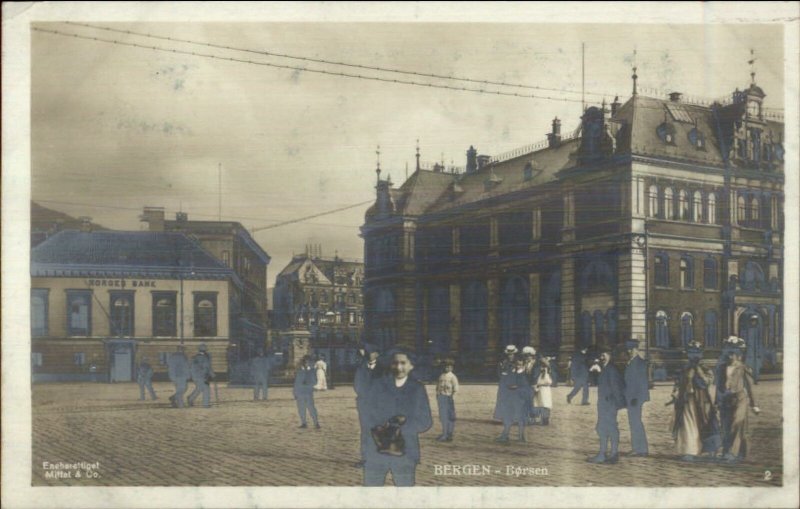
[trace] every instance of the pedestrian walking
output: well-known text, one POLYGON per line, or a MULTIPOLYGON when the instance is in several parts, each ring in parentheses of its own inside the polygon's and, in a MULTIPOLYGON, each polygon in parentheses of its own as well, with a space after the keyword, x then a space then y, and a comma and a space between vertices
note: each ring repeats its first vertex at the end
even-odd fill
POLYGON ((314 387, 315 390, 322 391, 326 391, 328 387, 327 386, 327 365, 324 354, 320 354, 314 366, 316 373, 317 382, 314 387))
POLYGON ((534 405, 537 410, 539 421, 542 425, 549 425, 550 421, 552 405, 552 394, 551 387, 553 383, 553 379, 551 373, 551 365, 548 357, 542 357, 540 360, 540 366, 538 370, 538 374, 534 388, 534 405))
POLYGON ((569 405, 576 394, 582 390, 582 396, 581 405, 589 405, 589 372, 587 364, 587 348, 584 347, 574 353, 570 360, 568 369, 573 380, 573 388, 567 396, 567 402, 569 405))
POLYGON ((598 393, 597 404, 598 416, 596 428, 599 437, 600 445, 599 453, 587 460, 592 463, 607 463, 612 464, 617 463, 618 459, 619 432, 617 418, 617 412, 626 406, 624 394, 624 379, 612 362, 612 354, 610 348, 605 347, 600 350, 600 372, 598 376, 598 393))
POLYGON ((525 427, 528 420, 532 395, 532 391, 529 379, 525 372, 524 360, 521 355, 515 358, 513 370, 501 377, 500 383, 502 390, 499 410, 504 426, 502 434, 495 441, 508 444, 510 431, 512 425, 517 424, 519 429, 518 438, 519 442, 526 442, 525 427))
POLYGON ((646 433, 642 419, 643 404, 650 400, 649 393, 649 384, 647 362, 638 353, 639 340, 632 339, 625 343, 629 359, 624 371, 625 395, 632 448, 631 456, 648 456, 648 443, 646 433))
POLYGON ((677 379, 672 392, 672 400, 666 404, 675 406, 671 428, 677 454, 683 461, 693 461, 705 453, 715 456, 722 444, 716 409, 712 402, 709 389, 713 380, 713 373, 701 364, 703 353, 702 345, 694 340, 687 345, 687 363, 677 379))
POLYGON ((152 380, 154 372, 146 357, 142 357, 137 369, 137 381, 140 391, 140 400, 145 400, 145 389, 148 390, 152 400, 158 399, 152 385, 152 380))
POLYGON ((314 387, 317 383, 315 370, 311 366, 311 360, 310 356, 304 356, 295 374, 293 393, 296 403, 301 423, 300 428, 307 428, 306 413, 310 414, 316 429, 320 429, 317 410, 314 401, 314 387))
POLYGON ((751 368, 743 362, 745 356, 746 344, 741 338, 730 337, 724 348, 727 353, 727 364, 721 373, 722 377, 720 384, 722 388, 721 399, 721 408, 724 409, 722 424, 724 430, 723 439, 723 459, 730 462, 736 462, 745 458, 749 449, 748 436, 749 427, 748 416, 748 409, 757 415, 761 411, 756 404, 753 392, 754 383, 751 368))
POLYGON ((203 407, 210 408, 210 397, 211 393, 210 384, 215 375, 211 364, 211 360, 205 344, 200 344, 196 355, 192 357, 191 366, 191 371, 192 379, 195 385, 194 389, 188 397, 188 402, 189 406, 193 406, 197 397, 202 394, 203 407))
POLYGON ((427 393, 423 384, 409 376, 414 367, 412 354, 403 348, 390 352, 390 375, 375 380, 369 387, 366 406, 367 414, 366 423, 371 431, 373 442, 366 450, 366 459, 364 467, 364 486, 383 486, 388 472, 392 473, 395 486, 414 486, 416 469, 421 457, 419 435, 432 427, 432 417, 427 393))
POLYGON ((269 378, 271 373, 272 361, 271 356, 265 356, 263 350, 258 350, 256 357, 251 359, 250 366, 251 376, 254 382, 254 400, 268 400, 268 395, 269 378))
POLYGON ((539 374, 540 364, 536 357, 536 351, 534 347, 530 346, 525 346, 522 350, 522 355, 524 363, 526 376, 532 389, 531 392, 531 400, 529 403, 528 414, 528 424, 534 425, 540 414, 540 410, 536 407, 534 402, 535 388, 539 374))
POLYGON ((550 373, 552 380, 552 386, 553 388, 557 387, 560 380, 559 369, 558 371, 557 355, 548 355, 547 358, 549 365, 550 369, 550 373))
POLYGON ((452 441, 456 417, 454 398, 459 389, 458 379, 454 372, 454 360, 449 358, 444 361, 443 368, 444 372, 440 375, 437 386, 437 402, 442 429, 442 434, 436 439, 440 441, 452 441))
POLYGON ((181 344, 177 349, 168 359, 168 374, 169 378, 173 383, 175 387, 175 393, 169 399, 173 407, 184 408, 184 396, 187 390, 188 381, 191 377, 191 373, 189 363, 185 353, 185 348, 181 344))
POLYGON ((498 382, 498 388, 496 398, 496 403, 492 418, 497 421, 502 421, 503 419, 500 413, 500 409, 501 401, 504 397, 503 393, 504 389, 502 382, 502 378, 513 371, 514 367, 514 360, 518 351, 515 345, 511 344, 506 346, 504 352, 504 357, 498 364, 497 370, 498 382))
POLYGON ((369 425, 366 421, 367 417, 367 410, 366 405, 368 392, 373 382, 381 377, 382 373, 377 361, 379 356, 379 352, 373 344, 368 343, 364 343, 359 350, 360 361, 355 373, 354 380, 354 389, 356 393, 356 407, 358 415, 360 427, 360 454, 361 460, 354 466, 359 467, 363 467, 366 459, 366 449, 372 441, 369 425))

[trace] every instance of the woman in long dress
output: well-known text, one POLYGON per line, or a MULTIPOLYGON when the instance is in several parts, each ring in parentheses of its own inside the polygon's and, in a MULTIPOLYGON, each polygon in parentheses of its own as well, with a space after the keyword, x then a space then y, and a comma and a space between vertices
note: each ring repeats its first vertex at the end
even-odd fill
POLYGON ((720 399, 723 433, 723 460, 734 462, 745 458, 748 450, 748 410, 752 410, 757 415, 761 412, 756 404, 752 389, 754 383, 751 369, 743 362, 746 345, 743 339, 731 337, 726 341, 727 357, 727 365, 719 371, 722 377, 718 385, 721 390, 720 399))
POLYGON ((319 391, 323 391, 327 390, 327 381, 326 376, 327 366, 324 355, 320 355, 314 366, 316 373, 317 383, 314 387, 314 389, 319 391))
POLYGON ((543 357, 539 360, 540 364, 538 372, 538 378, 535 386, 534 403, 534 407, 538 409, 538 413, 541 419, 541 425, 549 425, 552 405, 552 396, 551 387, 553 383, 551 372, 551 366, 548 357, 543 357))
POLYGON ((504 353, 505 357, 498 363, 497 371, 498 381, 498 388, 496 398, 496 404, 493 413, 493 419, 496 421, 502 421, 503 419, 501 409, 503 399, 504 401, 506 388, 502 382, 504 378, 514 370, 514 359, 518 350, 515 345, 511 344, 506 346, 504 353))
POLYGON ((674 409, 672 432, 677 453, 684 461, 692 461, 705 452, 714 456, 721 445, 721 440, 716 410, 712 402, 709 390, 713 380, 713 373, 700 364, 703 354, 701 345, 697 342, 691 342, 687 348, 688 363, 683 369, 675 384, 672 394, 674 409))

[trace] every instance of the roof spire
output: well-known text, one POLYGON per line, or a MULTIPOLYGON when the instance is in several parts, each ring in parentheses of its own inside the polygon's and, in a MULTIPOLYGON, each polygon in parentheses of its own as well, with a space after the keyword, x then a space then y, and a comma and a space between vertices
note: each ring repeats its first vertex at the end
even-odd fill
POLYGON ((416 170, 419 171, 420 169, 420 154, 419 139, 417 139, 416 142, 416 170))
POLYGON ((376 168, 375 172, 376 171, 378 183, 380 183, 380 175, 381 171, 380 166, 380 145, 378 145, 375 154, 376 152, 377 159, 376 168))
POLYGON ((754 55, 754 49, 750 48, 750 60, 748 60, 748 63, 750 67, 751 83, 751 84, 755 85, 755 74, 756 76, 755 68, 754 64, 755 64, 756 59, 754 55))
POLYGON ((632 80, 633 84, 632 95, 635 96, 637 95, 637 82, 638 78, 637 71, 637 65, 636 61, 637 53, 636 49, 634 49, 633 54, 633 64, 632 71, 633 69, 632 80))

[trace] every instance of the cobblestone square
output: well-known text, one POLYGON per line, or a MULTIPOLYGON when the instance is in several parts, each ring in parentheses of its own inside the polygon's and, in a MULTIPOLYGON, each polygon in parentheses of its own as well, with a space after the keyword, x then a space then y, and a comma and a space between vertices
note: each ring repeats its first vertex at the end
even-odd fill
MULTIPOLYGON (((252 390, 219 386, 219 400, 208 409, 194 407, 181 410, 169 408, 170 384, 155 384, 158 401, 139 401, 136 384, 84 384, 38 384, 33 386, 33 485, 175 486, 360 486, 361 470, 353 465, 358 459, 358 424, 352 387, 344 386, 316 395, 322 430, 300 429, 295 404, 289 387, 271 387, 268 402, 252 402, 252 390), (43 463, 99 463, 89 476, 58 478, 43 467, 43 463)), ((495 444, 501 427, 490 420, 496 393, 495 385, 464 385, 456 400, 458 419, 453 443, 436 442, 440 430, 433 386, 428 386, 435 426, 421 437, 422 459, 417 472, 417 484, 424 486, 771 486, 782 485, 782 448, 781 382, 765 380, 754 388, 762 413, 750 418, 751 451, 746 461, 737 465, 680 462, 673 453, 669 424, 672 408, 664 406, 670 395, 670 387, 662 384, 654 389, 643 413, 652 454, 645 458, 622 457, 617 465, 592 465, 585 460, 597 451, 595 389, 591 392, 592 406, 566 405, 567 386, 555 387, 552 425, 528 427, 528 443, 495 444), (476 475, 439 475, 446 465, 487 465, 490 472, 476 475)), ((630 449, 626 412, 619 412, 622 453, 630 449)))

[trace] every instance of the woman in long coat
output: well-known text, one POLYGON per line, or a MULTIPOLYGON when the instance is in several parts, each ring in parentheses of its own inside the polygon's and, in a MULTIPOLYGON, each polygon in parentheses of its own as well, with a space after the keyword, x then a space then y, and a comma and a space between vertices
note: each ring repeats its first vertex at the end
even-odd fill
POLYGON ((743 361, 746 346, 744 340, 737 338, 729 338, 725 347, 728 352, 727 365, 719 371, 722 377, 718 385, 721 390, 720 399, 723 433, 723 459, 733 462, 740 460, 746 457, 748 446, 748 409, 752 410, 756 415, 760 413, 755 401, 752 389, 754 383, 751 369, 743 361))
POLYGON ((525 442, 525 428, 528 418, 532 393, 530 382, 525 372, 524 361, 520 356, 515 361, 513 371, 502 376, 500 382, 501 388, 498 411, 503 423, 504 428, 501 436, 495 440, 499 442, 509 442, 510 428, 515 424, 519 425, 519 441, 525 442))
POLYGON ((672 432, 677 453, 684 461, 692 461, 703 453, 715 455, 721 444, 718 418, 709 391, 714 377, 712 372, 700 364, 703 354, 701 345, 697 342, 691 342, 687 348, 688 363, 683 369, 675 384, 672 394, 674 409, 672 432))
POLYGON ((511 373, 514 368, 514 359, 518 350, 515 345, 511 344, 506 346, 504 353, 505 357, 498 363, 497 374, 499 383, 496 398, 496 403, 493 414, 493 419, 496 421, 502 421, 503 419, 500 411, 501 403, 505 396, 504 394, 505 388, 503 382, 504 377, 511 373))

